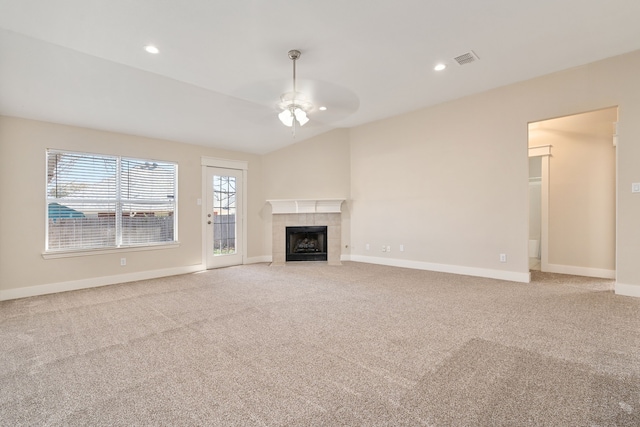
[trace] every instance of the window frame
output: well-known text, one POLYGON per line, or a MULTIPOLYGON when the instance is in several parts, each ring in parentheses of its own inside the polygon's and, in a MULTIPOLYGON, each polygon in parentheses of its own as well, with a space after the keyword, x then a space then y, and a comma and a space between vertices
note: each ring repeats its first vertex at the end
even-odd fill
MULTIPOLYGON (((178 162, 157 159, 139 158, 131 156, 85 152, 70 150, 47 148, 45 152, 45 186, 44 205, 45 235, 44 250, 41 255, 46 259, 91 255, 177 248, 180 243, 178 239, 178 212, 179 198, 178 194, 179 174, 178 162), (115 203, 115 217, 121 221, 116 221, 116 233, 118 237, 113 246, 85 247, 54 249, 49 249, 49 226, 50 222, 49 211, 49 203, 56 203, 63 198, 49 197, 49 158, 50 154, 64 154, 116 160, 116 170, 115 179, 118 189, 113 199, 105 199, 115 203), (126 213, 124 209, 126 204, 136 200, 123 197, 120 189, 124 175, 122 169, 122 161, 159 163, 173 165, 173 210, 171 215, 173 220, 173 240, 169 241, 134 243, 123 243, 121 238, 123 227, 121 217, 126 213)), ((143 199, 139 199, 144 204, 153 202, 143 199)))

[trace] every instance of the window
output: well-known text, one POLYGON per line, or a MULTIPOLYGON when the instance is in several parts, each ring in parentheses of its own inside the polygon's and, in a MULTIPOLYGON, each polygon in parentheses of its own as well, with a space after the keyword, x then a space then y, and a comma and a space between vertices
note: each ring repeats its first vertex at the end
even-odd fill
POLYGON ((224 176, 214 175, 213 185, 214 195, 213 205, 214 223, 214 255, 227 255, 236 253, 236 180, 235 176, 224 176))
POLYGON ((177 164, 150 160, 47 150, 47 228, 46 251, 60 251, 143 246, 173 242, 177 240, 176 208, 177 204, 177 164))

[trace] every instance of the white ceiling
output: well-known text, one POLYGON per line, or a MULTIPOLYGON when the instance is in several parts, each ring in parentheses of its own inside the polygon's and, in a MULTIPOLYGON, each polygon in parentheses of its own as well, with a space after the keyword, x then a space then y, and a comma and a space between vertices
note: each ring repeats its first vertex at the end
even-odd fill
POLYGON ((254 153, 265 153, 338 127, 350 127, 627 52, 640 49, 639 0, 374 0, 171 0, 0 0, 0 114, 42 120, 254 153), (295 135, 278 121, 276 105, 282 93, 291 90, 292 63, 286 52, 293 48, 303 51, 297 66, 299 89, 312 97, 315 107, 309 114, 311 121, 295 135), (460 67, 451 59, 472 49, 481 60, 460 67), (161 54, 153 56, 142 50, 147 43, 157 45, 161 54), (433 72, 433 66, 443 60, 450 65, 444 72, 433 72), (326 104, 327 112, 316 110, 326 104))

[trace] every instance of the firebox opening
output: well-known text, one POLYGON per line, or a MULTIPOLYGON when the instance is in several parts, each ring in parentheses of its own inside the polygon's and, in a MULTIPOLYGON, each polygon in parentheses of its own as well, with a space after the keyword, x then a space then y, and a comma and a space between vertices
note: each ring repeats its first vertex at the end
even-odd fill
POLYGON ((304 226, 302 227, 286 227, 286 261, 327 261, 327 226, 304 226))

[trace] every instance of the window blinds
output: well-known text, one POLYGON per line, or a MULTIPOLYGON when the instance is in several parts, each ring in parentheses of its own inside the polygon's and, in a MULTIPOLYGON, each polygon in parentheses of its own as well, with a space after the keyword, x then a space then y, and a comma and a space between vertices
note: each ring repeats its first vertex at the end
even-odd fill
POLYGON ((47 157, 47 251, 93 249, 156 244, 176 241, 176 209, 177 167, 175 163, 109 156, 47 150, 47 157))

